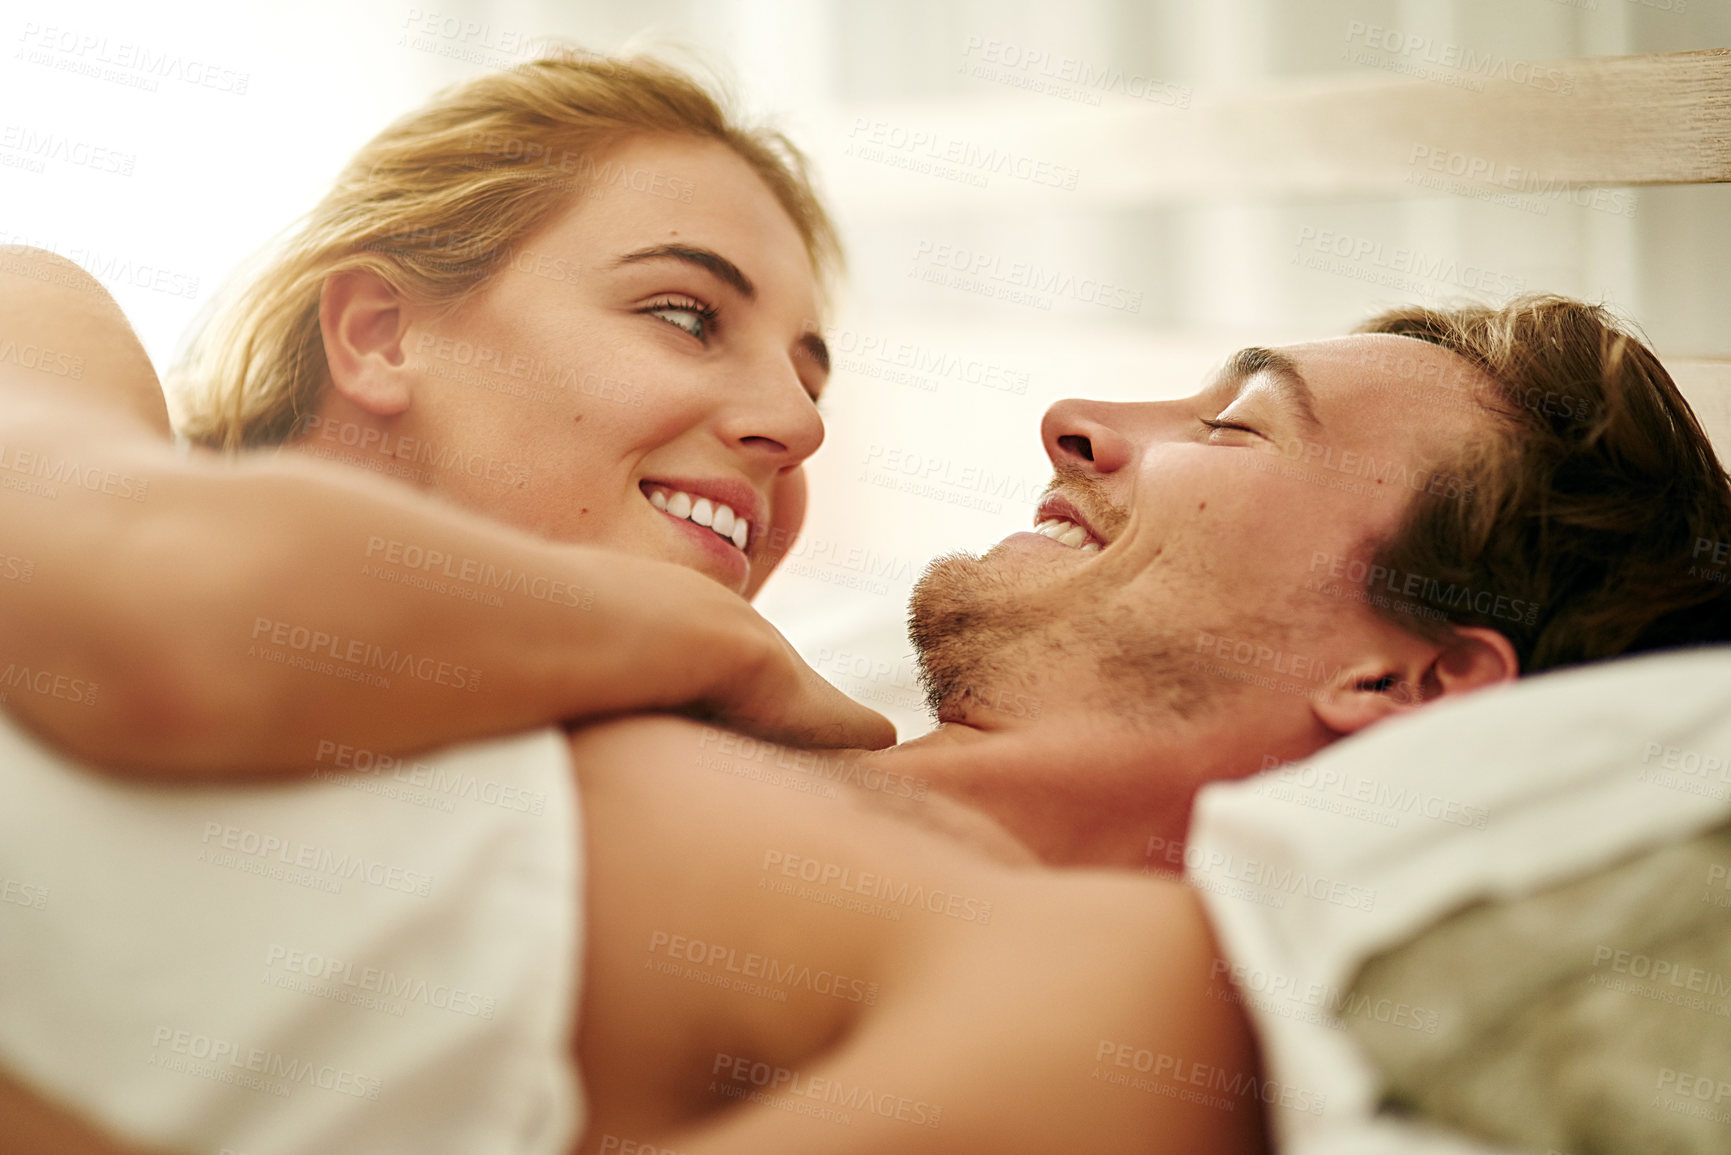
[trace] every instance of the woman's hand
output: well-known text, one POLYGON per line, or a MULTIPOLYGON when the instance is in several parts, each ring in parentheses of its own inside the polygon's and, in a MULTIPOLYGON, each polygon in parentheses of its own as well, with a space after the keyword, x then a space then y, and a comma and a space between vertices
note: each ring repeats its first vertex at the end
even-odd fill
POLYGON ((700 677, 700 685, 686 685, 683 673, 668 669, 668 687, 679 687, 682 701, 668 703, 675 710, 790 746, 879 749, 895 743, 895 728, 884 716, 846 697, 808 665, 779 631, 742 599, 695 571, 669 563, 641 562, 642 566, 661 568, 668 588, 647 593, 643 611, 654 619, 645 634, 645 647, 661 650, 650 666, 684 667, 700 677), (712 654, 702 669, 692 669, 694 639, 712 654))

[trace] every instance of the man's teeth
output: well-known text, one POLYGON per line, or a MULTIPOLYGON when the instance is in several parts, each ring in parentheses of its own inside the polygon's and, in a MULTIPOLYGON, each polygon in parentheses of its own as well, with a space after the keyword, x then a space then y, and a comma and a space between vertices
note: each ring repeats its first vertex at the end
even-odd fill
POLYGON ((1079 549, 1084 552, 1098 552, 1101 548, 1100 544, 1090 539, 1089 532, 1083 527, 1067 520, 1057 519, 1049 519, 1038 524, 1034 531, 1050 538, 1064 545, 1079 549))
POLYGON ((737 548, 744 550, 749 540, 750 528, 748 520, 738 515, 727 505, 714 503, 706 498, 695 498, 682 491, 663 491, 658 489, 649 493, 649 500, 656 508, 674 516, 711 529, 719 535, 730 540, 737 548))

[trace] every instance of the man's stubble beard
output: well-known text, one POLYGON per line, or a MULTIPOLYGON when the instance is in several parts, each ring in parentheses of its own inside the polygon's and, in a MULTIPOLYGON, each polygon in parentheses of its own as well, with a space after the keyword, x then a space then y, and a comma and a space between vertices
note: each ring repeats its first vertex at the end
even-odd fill
MULTIPOLYGON (((911 597, 909 634, 917 654, 928 707, 939 721, 961 721, 980 707, 1020 713, 1047 714, 1046 704, 1061 692, 1067 709, 1100 714, 1143 730, 1157 730, 1165 723, 1190 720, 1237 687, 1210 678, 1192 666, 1198 627, 1162 615, 1154 604, 1175 601, 1150 594, 1147 588, 1128 589, 1068 567, 1039 568, 1014 563, 1001 546, 980 557, 957 553, 936 559, 916 583, 911 597)), ((1137 586, 1158 586, 1163 577, 1157 574, 1137 586)))

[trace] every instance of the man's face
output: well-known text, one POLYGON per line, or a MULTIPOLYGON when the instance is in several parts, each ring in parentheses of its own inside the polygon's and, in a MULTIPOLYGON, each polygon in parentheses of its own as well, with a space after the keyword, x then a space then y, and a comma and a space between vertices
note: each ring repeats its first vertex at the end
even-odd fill
POLYGON ((1472 400, 1480 379, 1468 362, 1441 348, 1402 337, 1364 335, 1238 354, 1201 392, 1184 400, 1140 403, 1060 402, 1047 412, 1041 432, 1057 475, 1034 520, 1046 531, 1015 533, 982 557, 954 556, 937 561, 914 591, 911 628, 942 720, 1005 728, 1029 719, 1082 736, 1193 727, 1216 733, 1255 768, 1257 750, 1295 756, 1323 744, 1307 696, 1352 671, 1392 626, 1362 600, 1362 569, 1378 543, 1393 534, 1421 491, 1462 499, 1449 463, 1491 420, 1472 400), (1339 575, 1358 572, 1356 587, 1339 575))

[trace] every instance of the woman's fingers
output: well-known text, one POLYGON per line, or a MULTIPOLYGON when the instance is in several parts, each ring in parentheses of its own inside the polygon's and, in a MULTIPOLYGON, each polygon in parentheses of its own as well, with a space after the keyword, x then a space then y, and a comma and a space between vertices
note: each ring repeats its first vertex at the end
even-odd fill
POLYGON ((752 609, 731 626, 736 635, 726 666, 708 694, 688 706, 687 712, 764 739, 798 747, 879 749, 895 744, 895 727, 883 715, 849 698, 810 667, 779 632, 752 609))

